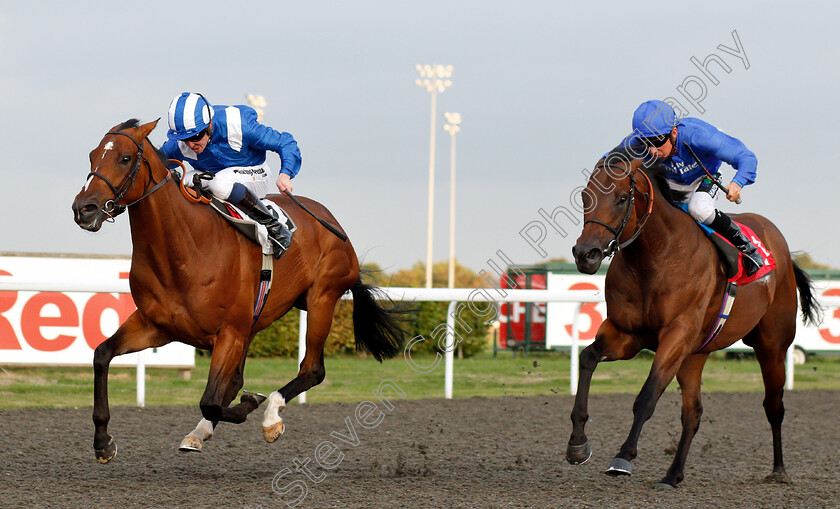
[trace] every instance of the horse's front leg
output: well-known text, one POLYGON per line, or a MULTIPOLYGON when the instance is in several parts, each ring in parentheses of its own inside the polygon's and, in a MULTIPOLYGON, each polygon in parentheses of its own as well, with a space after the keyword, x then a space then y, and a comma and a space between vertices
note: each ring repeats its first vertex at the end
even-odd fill
POLYGON ((675 487, 684 478, 684 468, 690 446, 699 426, 703 410, 701 400, 701 387, 702 371, 709 354, 689 355, 682 364, 677 374, 677 378, 682 394, 682 410, 681 414, 682 432, 677 450, 673 461, 665 476, 655 487, 659 488, 666 488, 675 487))
POLYGON ((689 354, 686 338, 688 328, 681 324, 675 324, 662 330, 659 336, 659 345, 655 354, 650 373, 634 403, 633 410, 634 420, 628 437, 611 463, 605 473, 615 476, 622 475, 630 475, 632 470, 631 462, 637 455, 637 442, 644 424, 653 415, 656 404, 661 395, 673 379, 685 358, 689 354))
POLYGON ((569 463, 577 465, 586 462, 591 456, 591 449, 585 431, 585 425, 589 417, 588 410, 588 399, 592 376, 599 362, 633 358, 643 347, 640 339, 617 329, 608 317, 602 324, 599 329, 594 342, 580 353, 580 371, 575 402, 571 415, 571 419, 573 426, 572 433, 567 446, 566 458, 569 463))
POLYGON ((114 357, 143 350, 152 347, 159 347, 171 342, 156 327, 147 321, 139 311, 135 311, 112 336, 99 345, 94 352, 94 400, 93 421, 95 426, 94 445, 97 460, 101 463, 107 463, 113 459, 117 452, 117 445, 112 436, 108 434, 107 428, 110 418, 108 395, 108 376, 110 363, 114 357))

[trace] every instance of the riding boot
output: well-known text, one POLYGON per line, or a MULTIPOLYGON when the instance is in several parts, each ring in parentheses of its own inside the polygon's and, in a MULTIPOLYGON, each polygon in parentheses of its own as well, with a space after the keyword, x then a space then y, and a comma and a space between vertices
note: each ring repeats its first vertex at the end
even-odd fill
POLYGON ((275 258, 280 258, 289 246, 291 242, 291 233, 285 225, 281 223, 272 213, 256 196, 252 191, 246 190, 242 199, 234 204, 250 217, 260 224, 264 225, 267 230, 269 239, 272 243, 275 258))
POLYGON ((764 262, 756 247, 743 233, 739 226, 735 223, 724 213, 716 210, 716 216, 709 226, 715 231, 720 234, 742 252, 744 256, 744 266, 747 276, 751 276, 761 268, 764 262))

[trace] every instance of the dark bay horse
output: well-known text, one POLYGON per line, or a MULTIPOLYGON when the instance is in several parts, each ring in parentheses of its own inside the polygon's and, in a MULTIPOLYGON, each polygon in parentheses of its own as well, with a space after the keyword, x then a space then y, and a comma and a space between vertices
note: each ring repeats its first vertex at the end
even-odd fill
MULTIPOLYGON (((206 389, 199 403, 203 418, 181 445, 181 450, 200 450, 219 421, 240 423, 265 400, 265 396, 244 391, 239 404, 229 406, 241 389, 247 350, 255 334, 294 307, 307 310, 306 354, 296 377, 270 396, 263 422, 264 439, 272 443, 285 429, 279 412, 294 397, 320 383, 325 377, 323 346, 330 330, 336 303, 348 289, 354 298, 353 318, 357 345, 369 351, 378 361, 398 354, 404 337, 398 310, 381 308, 375 299, 375 288, 360 282, 358 260, 350 242, 339 239, 284 195, 273 197, 298 226, 289 250, 274 263, 275 281, 257 323, 253 319, 262 262, 262 249, 239 233, 208 206, 191 203, 181 193, 159 153, 147 138, 158 121, 141 125, 134 119, 114 127, 90 154, 91 169, 86 182, 72 204, 76 223, 85 230, 98 231, 103 223, 127 208, 133 248, 129 282, 137 309, 113 335, 96 348, 94 358, 94 445, 97 459, 105 464, 116 455, 116 443, 106 430, 110 418, 107 388, 109 365, 113 357, 177 341, 213 352, 206 389)), ((305 198, 299 198, 315 215, 338 227, 337 221, 323 205, 305 198)))
POLYGON ((589 387, 598 362, 632 358, 644 348, 655 352, 650 373, 634 403, 631 431, 606 473, 613 475, 629 475, 643 425, 653 414, 658 399, 676 375, 682 394, 682 432, 673 462, 657 487, 674 487, 684 478, 684 467, 691 442, 698 429, 702 412, 700 391, 702 370, 710 352, 721 349, 741 339, 755 350, 765 385, 764 409, 772 431, 774 461, 769 480, 784 482, 788 480, 782 457, 781 427, 784 414, 785 353, 795 337, 797 308, 797 288, 805 322, 818 323, 820 311, 809 276, 793 262, 784 237, 768 219, 755 214, 732 215, 733 219, 750 227, 773 254, 778 268, 758 280, 740 287, 729 318, 716 340, 701 352, 697 351, 719 314, 727 277, 715 247, 689 215, 669 203, 670 192, 658 168, 643 168, 640 162, 619 151, 598 163, 583 194, 585 226, 572 251, 579 272, 594 274, 605 257, 615 253, 606 275, 605 292, 608 316, 599 329, 594 342, 581 352, 579 385, 571 418, 573 427, 565 458, 572 464, 584 463, 592 454, 585 432, 589 387))

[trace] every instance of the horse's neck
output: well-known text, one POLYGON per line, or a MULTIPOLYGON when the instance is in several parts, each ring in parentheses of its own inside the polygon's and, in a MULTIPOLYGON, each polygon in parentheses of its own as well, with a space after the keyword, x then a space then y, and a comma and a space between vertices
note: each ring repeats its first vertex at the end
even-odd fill
POLYGON ((129 212, 133 250, 132 258, 133 263, 144 262, 145 266, 165 272, 182 269, 189 260, 200 256, 202 252, 214 252, 203 250, 202 246, 219 242, 207 213, 198 206, 187 201, 181 194, 175 181, 163 185, 160 189, 128 208, 129 212))
POLYGON ((689 252, 684 248, 691 241, 685 237, 702 234, 686 213, 670 204, 658 190, 651 190, 654 197, 653 209, 637 239, 622 251, 626 263, 632 267, 635 272, 648 278, 655 277, 657 274, 667 278, 687 264, 691 264, 694 257, 703 255, 705 253, 689 252))

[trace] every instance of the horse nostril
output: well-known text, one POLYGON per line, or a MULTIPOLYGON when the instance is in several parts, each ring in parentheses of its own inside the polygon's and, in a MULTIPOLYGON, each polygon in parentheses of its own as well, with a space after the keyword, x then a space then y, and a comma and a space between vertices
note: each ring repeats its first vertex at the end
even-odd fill
POLYGON ((589 250, 586 254, 586 259, 590 261, 596 261, 600 260, 602 256, 601 251, 601 250, 593 247, 593 248, 589 250))

